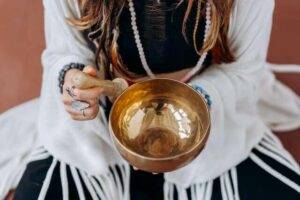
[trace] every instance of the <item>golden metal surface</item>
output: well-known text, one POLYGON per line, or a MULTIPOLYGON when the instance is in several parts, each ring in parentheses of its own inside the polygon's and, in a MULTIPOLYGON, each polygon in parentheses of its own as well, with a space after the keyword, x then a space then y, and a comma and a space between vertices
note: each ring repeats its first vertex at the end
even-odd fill
POLYGON ((189 86, 183 83, 169 79, 152 79, 132 85, 118 97, 113 106, 110 115, 110 131, 113 137, 116 146, 121 155, 130 163, 139 169, 151 172, 163 172, 172 171, 186 165, 194 159, 204 147, 210 130, 210 118, 208 109, 205 101, 201 95, 189 86))

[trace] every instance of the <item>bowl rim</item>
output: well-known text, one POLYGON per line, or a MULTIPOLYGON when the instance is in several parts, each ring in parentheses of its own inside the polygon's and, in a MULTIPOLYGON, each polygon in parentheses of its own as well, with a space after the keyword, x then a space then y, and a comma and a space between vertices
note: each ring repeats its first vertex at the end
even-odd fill
POLYGON ((204 132, 203 136, 199 142, 189 149, 179 154, 174 155, 170 157, 165 157, 161 158, 151 157, 139 154, 122 144, 122 143, 117 137, 112 129, 111 118, 112 112, 110 112, 109 117, 109 132, 112 137, 113 135, 113 141, 118 143, 119 146, 123 148, 126 152, 128 152, 134 156, 135 156, 142 159, 152 161, 161 161, 172 160, 181 157, 190 153, 200 147, 204 147, 205 145, 205 140, 206 142, 210 133, 211 125, 211 117, 209 109, 207 104, 203 96, 198 92, 190 85, 183 82, 178 81, 178 80, 167 78, 153 78, 146 80, 135 83, 130 86, 123 91, 115 100, 112 106, 110 111, 114 110, 115 105, 115 101, 116 102, 133 86, 137 84, 142 84, 146 82, 150 82, 156 80, 165 80, 175 82, 183 85, 189 88, 198 95, 204 104, 206 109, 205 109, 208 116, 208 124, 206 129, 204 132))

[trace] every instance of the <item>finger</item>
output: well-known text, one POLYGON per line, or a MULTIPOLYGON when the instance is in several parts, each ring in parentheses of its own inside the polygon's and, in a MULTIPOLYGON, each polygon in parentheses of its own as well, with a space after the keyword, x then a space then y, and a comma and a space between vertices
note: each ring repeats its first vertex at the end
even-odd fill
POLYGON ((71 104, 73 100, 68 94, 63 94, 61 97, 61 99, 63 103, 63 104, 67 105, 71 105, 71 104))
POLYGON ((99 105, 99 100, 98 98, 96 99, 92 99, 84 101, 75 99, 72 100, 71 105, 74 109, 80 110, 95 106, 95 105, 99 105))
POLYGON ((81 115, 71 115, 71 117, 73 120, 80 121, 86 121, 95 119, 97 115, 94 117, 88 117, 81 115))
POLYGON ((71 106, 65 106, 65 110, 71 115, 73 116, 77 116, 82 115, 82 111, 77 110, 75 109, 71 106))
POLYGON ((99 98, 103 91, 103 89, 99 87, 96 87, 94 88, 82 90, 80 89, 74 89, 75 98, 76 100, 87 101, 98 99, 99 99, 99 98))
POLYGON ((67 95, 72 98, 73 98, 77 95, 75 95, 73 90, 76 88, 73 86, 64 86, 63 94, 66 95, 67 95))
POLYGON ((88 108, 81 111, 77 111, 71 108, 66 108, 66 109, 69 113, 71 115, 72 119, 82 121, 87 120, 91 120, 97 117, 97 115, 99 111, 99 106, 93 106, 95 107, 88 108))
POLYGON ((72 115, 71 114, 71 118, 76 121, 85 121, 89 120, 89 119, 81 115, 74 115, 76 116, 72 115))
POLYGON ((99 103, 99 98, 95 98, 93 99, 85 101, 91 106, 88 107, 93 107, 97 105, 98 107, 99 103))
POLYGON ((83 72, 92 76, 96 77, 97 75, 97 71, 94 67, 90 66, 86 66, 83 70, 83 72))
POLYGON ((72 107, 73 106, 66 106, 65 109, 70 115, 75 115, 73 116, 81 115, 87 118, 93 118, 97 115, 99 110, 99 106, 97 105, 93 105, 95 106, 92 106, 88 108, 81 110, 77 110, 72 107))
POLYGON ((98 101, 98 100, 82 101, 80 101, 74 100, 71 104, 70 106, 74 109, 80 111, 84 109, 90 108, 93 107, 98 106, 100 105, 98 101))

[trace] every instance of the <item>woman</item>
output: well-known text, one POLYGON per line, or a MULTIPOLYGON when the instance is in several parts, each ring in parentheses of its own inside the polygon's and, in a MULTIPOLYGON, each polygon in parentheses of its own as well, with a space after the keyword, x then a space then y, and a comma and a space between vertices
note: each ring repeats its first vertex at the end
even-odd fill
POLYGON ((299 199, 300 185, 299 166, 271 132, 260 117, 257 104, 259 100, 264 101, 264 95, 261 90, 262 85, 271 75, 265 66, 266 56, 270 34, 274 0, 228 0, 224 1, 212 0, 184 0, 180 1, 164 0, 135 1, 131 0, 98 1, 86 0, 77 1, 57 0, 44 0, 45 14, 45 27, 47 47, 42 58, 44 69, 43 84, 39 107, 38 125, 39 139, 27 160, 28 164, 15 193, 15 199, 105 199, 113 200, 122 199, 193 199, 299 199), (83 73, 108 79, 119 77, 125 78, 129 82, 135 82, 154 77, 167 77, 190 83, 208 94, 211 101, 212 130, 205 148, 192 163, 176 171, 159 175, 155 175, 130 169, 127 163, 116 152, 110 140, 107 128, 107 117, 111 101, 116 98, 101 88, 92 88, 84 90, 73 87, 72 78, 79 73, 83 73), (109 97, 105 100, 99 105, 99 97, 109 97))

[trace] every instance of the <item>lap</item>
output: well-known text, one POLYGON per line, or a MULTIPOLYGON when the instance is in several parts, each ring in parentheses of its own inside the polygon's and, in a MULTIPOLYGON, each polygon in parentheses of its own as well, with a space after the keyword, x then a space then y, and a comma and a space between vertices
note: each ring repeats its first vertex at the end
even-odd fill
MULTIPOLYGON (((264 146, 264 144, 259 144, 251 153, 249 157, 241 163, 219 177, 211 181, 211 194, 210 199, 214 200, 231 199, 232 196, 237 195, 243 200, 263 200, 268 199, 279 200, 283 199, 296 200, 300 199, 299 190, 300 186, 299 165, 290 161, 284 149, 272 149, 272 146, 264 146), (283 151, 282 155, 279 151, 283 151)), ((52 167, 53 172, 48 180, 49 185, 45 194, 45 199, 54 200, 63 199, 63 195, 67 194, 62 191, 67 189, 68 198, 74 200, 79 199, 80 195, 84 195, 85 199, 101 199, 110 196, 104 193, 105 187, 101 181, 94 179, 91 184, 84 180, 84 173, 79 169, 75 169, 78 174, 76 178, 69 165, 65 165, 65 183, 62 179, 61 162, 57 161, 53 166, 54 160, 53 155, 47 158, 29 163, 17 189, 15 195, 15 200, 34 200, 38 198, 45 182, 47 174, 52 167), (82 185, 79 188, 78 184, 82 185), (99 190, 104 191, 99 193, 99 190)), ((130 195, 132 200, 163 199, 163 186, 164 182, 163 175, 153 175, 149 173, 138 171, 131 171, 130 195)), ((190 199, 195 194, 194 187, 187 190, 190 199)), ((177 192, 175 187, 173 197, 177 198, 177 192)), ((114 174, 122 176, 121 173, 114 174)), ((122 186, 124 190, 124 182, 122 186)))

